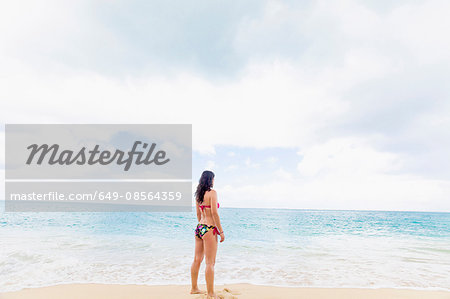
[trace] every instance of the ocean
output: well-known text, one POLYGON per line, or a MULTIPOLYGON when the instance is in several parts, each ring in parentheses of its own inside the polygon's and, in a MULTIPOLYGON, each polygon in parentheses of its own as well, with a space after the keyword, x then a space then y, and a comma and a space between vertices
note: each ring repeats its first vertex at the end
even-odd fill
MULTIPOLYGON (((219 211, 227 240, 219 245, 216 266, 216 284, 243 283, 300 287, 334 287, 439 289, 450 290, 450 213, 361 211, 299 210, 271 209, 245 209, 221 207, 219 211)), ((38 213, 5 213, 1 211, 0 219, 0 292, 67 283, 104 283, 157 285, 170 284, 190 284, 190 268, 194 251, 194 229, 197 223, 195 213, 38 213)), ((204 263, 200 271, 199 282, 204 283, 204 263)))

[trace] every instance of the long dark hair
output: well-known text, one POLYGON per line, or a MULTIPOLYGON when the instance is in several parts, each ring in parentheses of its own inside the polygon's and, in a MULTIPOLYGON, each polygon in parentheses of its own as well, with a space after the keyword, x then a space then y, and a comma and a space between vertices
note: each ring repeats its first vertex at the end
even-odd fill
POLYGON ((196 199, 199 204, 203 203, 204 197, 206 191, 210 191, 213 185, 213 180, 215 176, 213 172, 211 171, 206 170, 205 172, 204 170, 201 176, 195 193, 196 199))

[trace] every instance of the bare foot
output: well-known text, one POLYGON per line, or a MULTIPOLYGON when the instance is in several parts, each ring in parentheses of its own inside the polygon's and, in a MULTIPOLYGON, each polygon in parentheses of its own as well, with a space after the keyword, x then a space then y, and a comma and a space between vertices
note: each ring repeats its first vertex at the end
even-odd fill
POLYGON ((219 297, 215 294, 211 295, 207 295, 207 299, 211 299, 209 298, 214 299, 219 299, 219 297))
POLYGON ((206 294, 206 291, 201 290, 197 288, 195 289, 191 289, 190 294, 206 294))

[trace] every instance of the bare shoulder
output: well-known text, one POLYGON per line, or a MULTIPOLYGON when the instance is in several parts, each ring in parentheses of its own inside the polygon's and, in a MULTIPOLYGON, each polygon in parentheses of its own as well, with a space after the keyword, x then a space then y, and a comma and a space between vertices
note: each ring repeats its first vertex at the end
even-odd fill
POLYGON ((214 189, 213 189, 210 190, 206 192, 211 195, 213 196, 218 194, 217 193, 214 189))
POLYGON ((208 196, 212 197, 216 197, 217 196, 217 192, 213 189, 212 189, 210 190, 209 190, 205 192, 205 195, 208 194, 208 196))

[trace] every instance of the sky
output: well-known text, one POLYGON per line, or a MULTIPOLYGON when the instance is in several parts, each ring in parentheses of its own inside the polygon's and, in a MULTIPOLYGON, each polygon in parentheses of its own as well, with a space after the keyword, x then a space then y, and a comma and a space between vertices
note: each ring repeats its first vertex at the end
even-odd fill
MULTIPOLYGON (((0 8, 0 120, 4 123, 186 123, 193 124, 193 179, 195 184, 204 168, 216 172, 216 188, 222 206, 273 208, 450 211, 450 30, 450 2, 430 0, 377 1, 373 0, 287 1, 130 1, 99 0, 95 1, 19 1, 1 1, 0 8)), ((0 165, 4 170, 4 157, 2 153, 0 165)), ((4 126, 0 140, 4 143, 4 126)))

